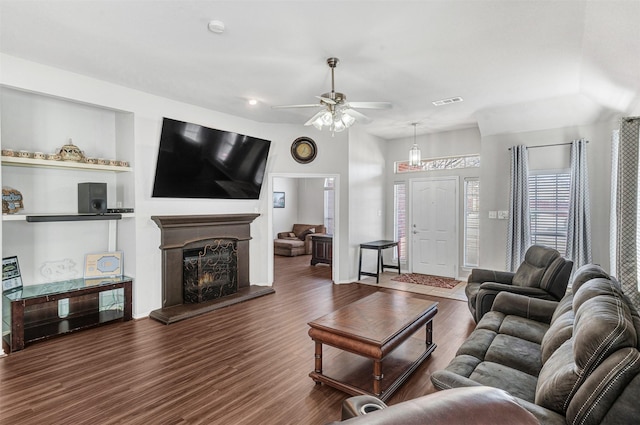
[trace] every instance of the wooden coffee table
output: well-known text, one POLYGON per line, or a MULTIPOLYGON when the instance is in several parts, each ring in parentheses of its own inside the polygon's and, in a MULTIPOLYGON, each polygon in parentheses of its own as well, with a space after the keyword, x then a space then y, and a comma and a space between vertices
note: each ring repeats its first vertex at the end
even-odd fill
POLYGON ((377 292, 364 298, 308 323, 311 328, 308 333, 315 343, 315 370, 308 375, 318 384, 324 383, 352 395, 370 394, 386 401, 433 351, 436 347, 432 337, 432 320, 437 312, 437 302, 382 292, 377 292), (323 372, 323 344, 338 348, 340 351, 330 359, 329 365, 331 377, 323 372), (426 334, 425 338, 415 337, 416 332, 424 326, 426 334))

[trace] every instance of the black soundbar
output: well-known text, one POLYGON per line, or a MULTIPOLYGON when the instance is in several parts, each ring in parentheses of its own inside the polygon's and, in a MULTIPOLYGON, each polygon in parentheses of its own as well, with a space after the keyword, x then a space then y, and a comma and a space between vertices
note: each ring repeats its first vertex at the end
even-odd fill
POLYGON ((112 214, 109 213, 105 214, 71 214, 49 215, 26 215, 26 222, 48 222, 71 221, 79 221, 102 220, 118 220, 122 218, 122 214, 112 214))

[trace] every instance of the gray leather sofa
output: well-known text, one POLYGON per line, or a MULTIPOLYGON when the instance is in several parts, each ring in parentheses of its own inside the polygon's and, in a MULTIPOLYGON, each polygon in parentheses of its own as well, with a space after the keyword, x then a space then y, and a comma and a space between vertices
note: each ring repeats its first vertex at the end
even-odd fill
POLYGON ((484 314, 490 310, 498 293, 503 291, 516 293, 536 298, 559 301, 565 294, 573 266, 573 262, 563 258, 557 250, 541 245, 532 245, 527 251, 523 262, 515 272, 508 272, 483 269, 473 269, 469 277, 465 291, 468 301, 468 305, 476 323, 481 320, 484 314))
POLYGON ((640 419, 640 317, 637 310, 623 293, 620 284, 596 265, 585 265, 576 271, 569 291, 558 303, 501 291, 497 296, 491 310, 483 316, 472 333, 459 349, 455 357, 445 369, 432 374, 431 379, 435 387, 442 390, 464 387, 487 386, 502 389, 511 395, 543 424, 618 424, 637 423, 640 419))
POLYGON ((341 425, 356 425, 360 424, 377 425, 425 425, 462 425, 466 424, 485 425, 507 424, 512 425, 536 425, 540 422, 529 412, 517 403, 514 397, 502 390, 486 387, 474 387, 470 388, 459 388, 443 391, 400 403, 389 407, 373 396, 357 396, 347 399, 343 404, 341 425))

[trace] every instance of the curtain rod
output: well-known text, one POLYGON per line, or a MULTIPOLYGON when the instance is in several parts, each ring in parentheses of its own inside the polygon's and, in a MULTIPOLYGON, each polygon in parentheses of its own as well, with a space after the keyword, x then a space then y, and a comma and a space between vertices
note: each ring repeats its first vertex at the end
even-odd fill
MULTIPOLYGON (((571 142, 566 142, 564 143, 559 143, 543 145, 530 146, 526 146, 526 149, 540 148, 545 147, 559 146, 566 145, 570 145, 573 143, 571 142)), ((589 143, 588 139, 584 142, 589 143)), ((510 150, 513 148, 509 147, 508 150, 510 150)))

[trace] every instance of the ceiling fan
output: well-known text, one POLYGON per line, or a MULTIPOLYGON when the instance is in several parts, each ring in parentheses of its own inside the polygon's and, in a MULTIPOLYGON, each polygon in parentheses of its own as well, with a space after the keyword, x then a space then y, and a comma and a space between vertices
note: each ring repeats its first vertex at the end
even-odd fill
POLYGON ((304 125, 308 126, 312 125, 320 130, 324 127, 329 127, 332 132, 340 132, 351 126, 357 120, 363 122, 370 122, 370 118, 355 109, 388 109, 392 107, 391 103, 387 102, 348 102, 344 93, 336 92, 335 89, 334 70, 340 59, 333 57, 327 58, 327 63, 331 70, 331 91, 315 97, 321 102, 313 104, 286 105, 280 106, 273 106, 274 109, 295 108, 320 108, 321 110, 311 117, 304 125))

